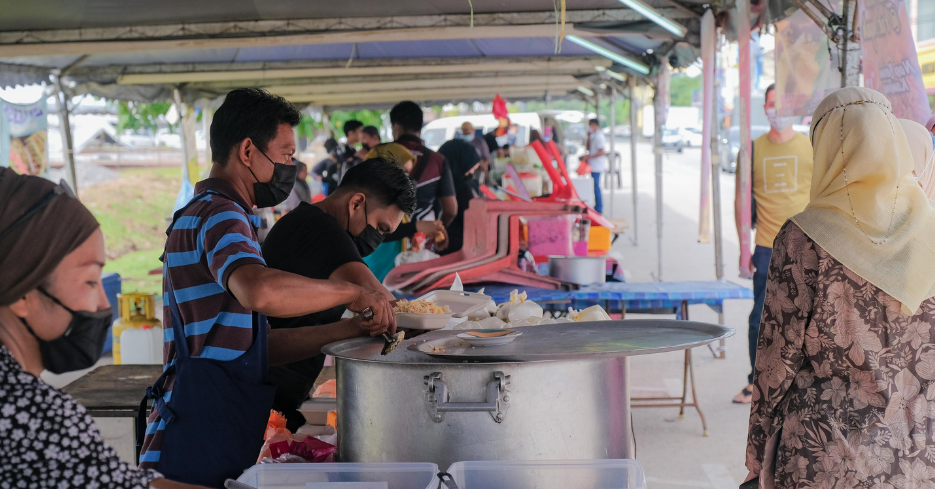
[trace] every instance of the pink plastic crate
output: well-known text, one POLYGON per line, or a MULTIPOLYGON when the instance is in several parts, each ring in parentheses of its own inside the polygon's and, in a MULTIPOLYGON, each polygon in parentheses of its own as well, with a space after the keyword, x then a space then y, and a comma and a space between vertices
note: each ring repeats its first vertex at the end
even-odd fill
POLYGON ((575 220, 575 215, 569 214, 568 215, 537 217, 528 217, 529 251, 535 256, 547 256, 552 255, 573 256, 572 231, 575 220))

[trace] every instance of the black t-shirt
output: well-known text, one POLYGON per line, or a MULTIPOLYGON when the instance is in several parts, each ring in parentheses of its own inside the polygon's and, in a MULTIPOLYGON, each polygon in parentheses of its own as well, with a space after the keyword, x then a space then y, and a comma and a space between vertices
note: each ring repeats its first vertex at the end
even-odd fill
MULTIPOLYGON (((284 216, 273 226, 262 246, 263 256, 269 267, 301 275, 309 278, 326 280, 342 265, 354 262, 363 262, 351 238, 333 217, 312 204, 304 202, 284 216)), ((323 367, 325 355, 321 354, 315 357, 269 369, 269 381, 277 387, 273 408, 283 413, 287 419, 287 427, 293 432, 306 422, 297 409, 308 395, 323 367)), ((327 310, 296 318, 268 318, 272 329, 322 325, 339 321, 345 310, 345 306, 338 306, 327 310)))
MULTIPOLYGON (((263 255, 268 267, 293 273, 314 279, 327 280, 333 272, 343 265, 354 262, 364 263, 346 230, 338 224, 337 220, 314 205, 303 202, 296 208, 281 218, 271 229, 262 246, 263 255)), ((345 310, 343 305, 328 310, 296 318, 268 318, 272 329, 328 324, 338 321, 345 310)))

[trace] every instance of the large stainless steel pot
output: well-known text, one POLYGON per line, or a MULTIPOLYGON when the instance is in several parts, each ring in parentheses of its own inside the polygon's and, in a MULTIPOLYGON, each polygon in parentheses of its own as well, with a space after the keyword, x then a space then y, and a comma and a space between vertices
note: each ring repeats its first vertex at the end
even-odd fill
POLYGON ((337 359, 338 459, 349 462, 432 462, 444 467, 463 460, 538 460, 632 458, 628 381, 628 355, 681 349, 704 344, 733 333, 729 328, 685 321, 636 320, 565 324, 523 328, 523 335, 509 345, 483 348, 460 348, 451 331, 432 332, 403 343, 390 356, 380 356, 382 341, 365 338, 344 341, 327 346, 324 351, 337 359), (451 345, 431 356, 409 348, 426 343, 451 345))

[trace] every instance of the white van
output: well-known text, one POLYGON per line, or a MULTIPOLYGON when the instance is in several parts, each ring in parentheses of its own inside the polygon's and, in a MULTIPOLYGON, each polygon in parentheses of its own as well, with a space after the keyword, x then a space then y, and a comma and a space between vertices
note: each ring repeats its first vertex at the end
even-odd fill
MULTIPOLYGON (((464 122, 470 122, 476 130, 481 130, 484 135, 495 129, 499 124, 492 114, 447 117, 434 120, 428 123, 422 128, 421 136, 427 148, 437 151, 440 146, 447 141, 461 135, 461 127, 464 122)), ((538 113, 509 113, 510 122, 519 126, 516 136, 516 146, 522 146, 528 145, 530 130, 536 130, 542 133, 542 122, 538 113)))

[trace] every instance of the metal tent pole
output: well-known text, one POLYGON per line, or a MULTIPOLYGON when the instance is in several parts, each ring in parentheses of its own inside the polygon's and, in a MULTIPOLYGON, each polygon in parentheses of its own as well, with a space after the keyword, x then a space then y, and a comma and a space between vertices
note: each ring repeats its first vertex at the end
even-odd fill
POLYGON ((202 106, 202 116, 203 130, 206 149, 205 147, 206 163, 209 172, 212 164, 211 138, 210 135, 210 128, 213 121, 213 112, 210 107, 211 102, 207 100, 204 100, 202 106))
POLYGON ((79 191, 78 187, 74 151, 73 137, 70 124, 70 109, 68 106, 68 97, 62 89, 61 82, 61 75, 52 77, 56 91, 55 98, 60 118, 60 124, 61 134, 63 141, 63 149, 66 172, 66 180, 77 196, 79 191))
MULTIPOLYGON (((705 121, 711 125, 711 138, 709 142, 711 147, 712 197, 712 211, 714 219, 714 238, 716 279, 722 280, 724 276, 723 243, 722 197, 720 183, 721 170, 720 165, 720 159, 721 155, 719 141, 717 102, 718 98, 717 91, 719 87, 714 77, 712 77, 713 85, 712 108, 710 121, 705 121)), ((716 75, 718 56, 714 55, 711 69, 716 75)), ((714 44, 714 52, 718 53, 718 43, 715 27, 714 44)))
POLYGON ((174 95, 175 103, 180 116, 181 129, 180 133, 183 158, 182 169, 183 175, 187 175, 190 183, 193 187, 201 179, 199 173, 197 148, 195 138, 195 116, 194 112, 190 106, 183 102, 181 94, 178 88, 174 88, 174 95))
MULTIPOLYGON (((713 13, 710 9, 702 17, 701 22, 704 81, 704 101, 706 118, 703 122, 704 126, 704 133, 707 137, 706 144, 703 148, 703 161, 707 164, 708 180, 702 184, 706 186, 710 184, 711 194, 711 210, 713 214, 714 226, 715 272, 718 280, 723 279, 723 261, 721 209, 719 147, 717 108, 716 98, 717 90, 716 80, 717 50, 717 30, 713 13)), ((710 216, 701 216, 706 220, 710 216)))
POLYGON ((738 0, 737 30, 739 49, 739 123, 740 137, 739 164, 737 170, 740 174, 741 225, 740 242, 740 263, 745 266, 740 266, 740 276, 744 278, 753 278, 746 265, 751 258, 751 165, 751 147, 750 108, 751 93, 750 26, 749 18, 750 7, 749 0, 738 0))
POLYGON ((665 119, 667 80, 668 71, 665 64, 667 60, 663 59, 664 64, 657 75, 656 89, 654 99, 654 145, 655 167, 656 226, 657 236, 657 270, 656 281, 663 281, 663 180, 663 147, 662 138, 665 119))
POLYGON ((638 105, 636 95, 636 78, 631 75, 628 79, 628 85, 630 104, 630 132, 631 130, 630 142, 632 186, 633 210, 633 236, 632 241, 634 245, 638 245, 638 192, 637 151, 638 127, 637 129, 638 105))
POLYGON ((609 217, 614 218, 614 191, 613 180, 616 173, 615 131, 616 121, 615 107, 617 95, 616 87, 611 84, 610 109, 610 145, 609 172, 608 174, 610 182, 608 186, 609 198, 609 217))

